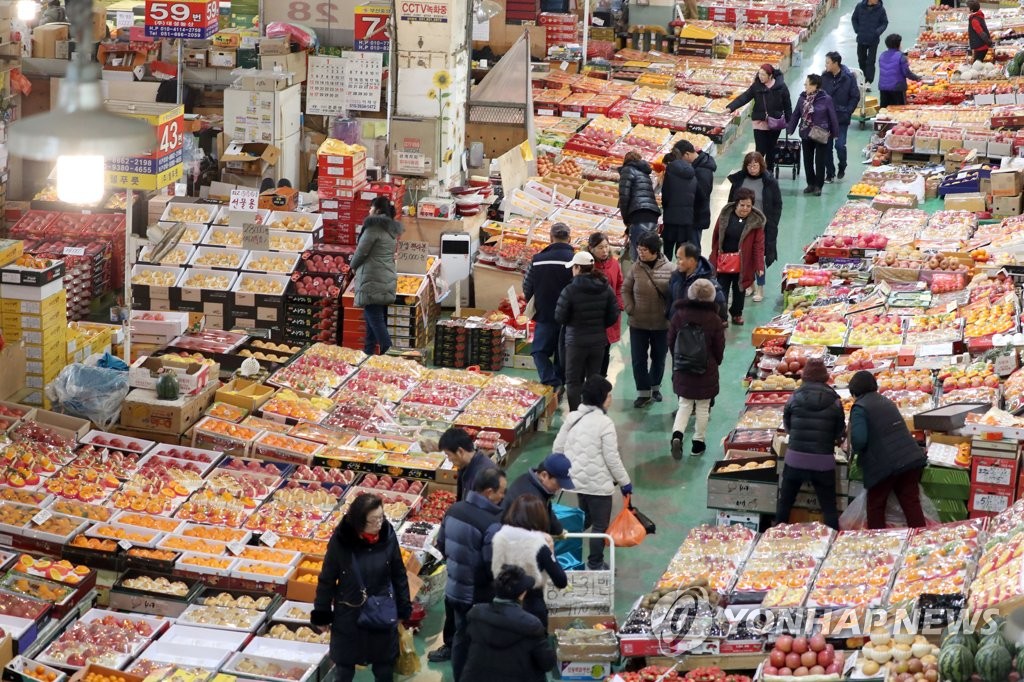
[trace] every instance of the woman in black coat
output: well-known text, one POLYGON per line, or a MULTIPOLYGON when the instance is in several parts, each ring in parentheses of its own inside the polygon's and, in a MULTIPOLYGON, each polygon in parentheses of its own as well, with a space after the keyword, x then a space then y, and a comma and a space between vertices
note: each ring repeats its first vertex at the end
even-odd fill
MULTIPOLYGON (((766 220, 765 229, 765 268, 770 267, 777 259, 777 234, 783 208, 782 195, 777 181, 773 174, 768 171, 764 157, 757 150, 745 154, 742 169, 727 176, 731 184, 728 202, 735 202, 738 190, 745 186, 755 192, 754 206, 765 214, 766 220)), ((753 300, 759 303, 763 298, 763 290, 765 282, 765 274, 761 273, 756 276, 755 288, 746 291, 747 296, 753 293, 753 300)))
POLYGON ((398 621, 407 619, 412 611, 408 581, 395 531, 385 517, 381 498, 371 494, 360 494, 353 502, 329 541, 311 615, 311 623, 322 631, 330 627, 330 657, 337 667, 337 681, 352 682, 356 665, 372 665, 376 682, 392 682, 399 651, 398 623, 384 631, 373 631, 359 625, 357 621, 367 596, 391 594, 396 602, 398 621))
POLYGON ((700 231, 695 228, 695 206, 697 187, 696 172, 692 165, 686 161, 678 151, 674 150, 663 159, 666 166, 662 188, 663 227, 662 236, 666 257, 671 261, 678 246, 684 243, 700 244, 700 231))
POLYGON ((495 597, 492 603, 475 605, 468 614, 470 642, 468 660, 462 675, 463 680, 498 682, 542 682, 547 680, 547 673, 556 666, 556 656, 548 641, 546 630, 539 619, 522 608, 523 598, 536 583, 520 566, 505 565, 494 580, 495 597))
POLYGON ((652 170, 650 164, 635 151, 629 151, 624 156, 624 161, 619 171, 619 200, 618 205, 624 223, 627 227, 631 250, 631 261, 636 262, 636 246, 643 235, 656 230, 661 210, 658 205, 651 175, 652 170))
POLYGON ((751 116, 756 150, 765 157, 768 171, 772 172, 774 168, 775 147, 784 125, 776 130, 772 130, 767 118, 790 120, 792 112, 791 96, 783 78, 782 72, 774 68, 771 64, 766 63, 761 65, 751 86, 728 104, 727 109, 733 112, 749 102, 753 101, 753 109, 751 116))

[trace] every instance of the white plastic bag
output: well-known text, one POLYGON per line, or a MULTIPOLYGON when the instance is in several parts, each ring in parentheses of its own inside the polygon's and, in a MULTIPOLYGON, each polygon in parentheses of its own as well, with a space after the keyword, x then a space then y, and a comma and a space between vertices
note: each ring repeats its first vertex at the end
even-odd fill
MULTIPOLYGON (((867 490, 864 490, 851 501, 840 517, 839 524, 841 530, 858 530, 867 528, 867 490)), ((887 527, 894 528, 907 527, 907 522, 900 505, 894 493, 890 493, 887 503, 885 517, 887 527)), ((934 504, 926 494, 923 488, 919 486, 919 495, 927 526, 940 525, 938 512, 934 504)))
POLYGON ((919 203, 924 203, 926 190, 924 177, 918 173, 912 182, 905 182, 899 179, 886 182, 882 187, 882 191, 887 191, 900 192, 915 195, 919 203))

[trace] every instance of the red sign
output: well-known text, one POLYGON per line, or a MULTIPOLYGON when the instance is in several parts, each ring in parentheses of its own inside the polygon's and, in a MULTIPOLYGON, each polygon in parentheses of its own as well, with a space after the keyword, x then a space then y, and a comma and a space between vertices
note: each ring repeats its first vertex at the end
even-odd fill
POLYGON ((208 0, 188 1, 146 0, 145 22, 146 36, 164 38, 205 39, 216 33, 219 19, 219 0, 208 0))

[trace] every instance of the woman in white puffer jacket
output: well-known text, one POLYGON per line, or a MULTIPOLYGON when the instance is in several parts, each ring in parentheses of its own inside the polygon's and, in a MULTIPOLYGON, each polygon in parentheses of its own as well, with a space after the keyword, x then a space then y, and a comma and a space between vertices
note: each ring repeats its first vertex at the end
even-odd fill
MULTIPOLYGON (((574 491, 578 496, 579 505, 585 516, 585 527, 591 528, 594 533, 605 533, 611 520, 612 500, 616 485, 620 486, 623 495, 631 494, 632 486, 620 456, 614 423, 605 412, 611 401, 612 386, 603 376, 595 374, 586 380, 581 397, 582 403, 577 410, 569 414, 554 441, 553 451, 562 452, 570 459, 574 491)), ((608 570, 604 560, 604 539, 591 539, 589 543, 588 570, 608 570)))

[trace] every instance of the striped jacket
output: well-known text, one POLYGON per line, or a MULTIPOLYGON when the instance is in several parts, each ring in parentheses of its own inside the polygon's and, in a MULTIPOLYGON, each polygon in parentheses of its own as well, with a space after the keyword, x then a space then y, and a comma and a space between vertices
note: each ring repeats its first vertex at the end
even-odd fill
POLYGON ((534 298, 535 315, 533 319, 537 322, 554 324, 556 303, 562 291, 572 280, 572 271, 565 265, 573 260, 574 252, 572 245, 566 242, 554 242, 533 257, 523 283, 523 292, 527 302, 534 298))

